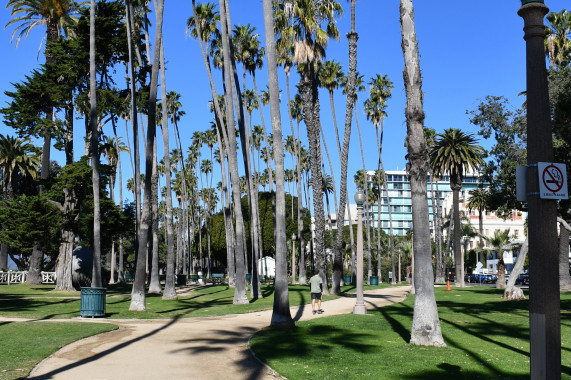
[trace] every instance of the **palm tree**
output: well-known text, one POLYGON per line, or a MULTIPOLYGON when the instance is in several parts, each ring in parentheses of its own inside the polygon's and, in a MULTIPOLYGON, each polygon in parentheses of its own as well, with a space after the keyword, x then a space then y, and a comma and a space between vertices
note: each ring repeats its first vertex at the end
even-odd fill
MULTIPOLYGON (((162 298, 166 300, 173 300, 177 299, 175 287, 175 271, 174 232, 174 220, 172 196, 171 172, 172 168, 170 160, 170 148, 169 139, 168 118, 170 114, 175 120, 177 111, 170 113, 168 107, 168 95, 166 91, 165 59, 164 46, 164 41, 161 40, 160 55, 161 77, 161 104, 162 126, 162 133, 164 157, 166 188, 166 195, 165 199, 166 205, 166 219, 165 238, 167 245, 167 265, 164 292, 162 298)), ((171 108, 173 102, 171 98, 171 108)))
POLYGON ((99 146, 98 148, 98 117, 97 112, 96 85, 95 26, 95 0, 91 0, 90 13, 90 83, 89 87, 90 91, 90 115, 89 122, 91 133, 92 172, 94 212, 93 227, 93 266, 91 287, 101 287, 102 283, 100 257, 101 259, 101 233, 100 226, 101 222, 100 203, 99 146))
POLYGON ((424 115, 422 97, 422 84, 418 46, 414 24, 414 12, 412 0, 400 0, 400 20, 402 40, 402 47, 405 65, 403 74, 407 101, 405 113, 407 124, 407 131, 406 144, 409 162, 407 166, 410 178, 412 197, 412 212, 414 232, 413 242, 415 258, 414 276, 415 292, 415 299, 410 343, 417 345, 445 346, 442 335, 434 293, 434 289, 430 237, 426 179, 428 171, 427 154, 423 130, 424 115))
POLYGON ((275 213, 276 245, 276 268, 275 291, 271 326, 291 329, 294 325, 289 308, 289 300, 287 280, 287 265, 286 261, 287 255, 286 239, 285 208, 284 167, 281 126, 281 118, 279 106, 279 86, 277 72, 277 65, 274 30, 272 19, 272 0, 263 0, 264 19, 268 64, 268 72, 270 95, 270 105, 272 121, 272 133, 275 141, 281 142, 274 145, 275 155, 276 177, 276 209, 275 213))
MULTIPOLYGON (((236 285, 233 304, 245 304, 249 303, 246 293, 245 275, 246 265, 244 258, 245 251, 243 242, 245 241, 245 230, 241 206, 240 177, 238 173, 238 166, 236 148, 236 142, 234 136, 234 103, 232 95, 233 81, 231 72, 234 66, 232 60, 228 24, 229 11, 224 0, 219 0, 221 33, 222 45, 223 45, 224 79, 227 90, 225 94, 225 99, 226 119, 228 122, 225 139, 228 149, 228 161, 230 169, 230 175, 232 182, 232 186, 236 235, 236 285)), ((209 75, 214 99, 216 98, 216 94, 211 75, 209 75)), ((217 110, 218 119, 222 120, 222 114, 217 110)), ((243 120, 238 120, 243 129, 243 120)), ((239 134, 245 139, 245 133, 239 134)), ((241 144, 245 147, 244 140, 241 144)), ((247 165, 247 159, 243 162, 247 165)), ((216 102, 213 103, 217 106, 216 102)))
POLYGON ((318 111, 319 103, 317 87, 316 64, 317 60, 325 55, 325 48, 329 38, 339 39, 339 32, 335 24, 335 17, 342 14, 342 7, 336 0, 325 0, 317 2, 310 0, 294 0, 293 12, 287 26, 277 25, 276 29, 279 31, 278 46, 282 40, 293 41, 294 49, 294 61, 301 71, 300 92, 303 100, 304 116, 309 143, 315 226, 315 250, 321 277, 324 284, 324 289, 327 289, 326 260, 324 239, 325 235, 325 222, 321 181, 321 158, 320 137, 321 125, 318 111))
POLYGON ((476 144, 476 140, 473 134, 465 133, 458 129, 450 128, 438 135, 433 147, 430 152, 430 159, 434 174, 439 176, 450 175, 450 186, 453 192, 454 255, 455 265, 455 282, 456 286, 464 286, 463 260, 461 254, 461 230, 459 206, 459 193, 462 187, 463 176, 466 170, 477 170, 484 163, 483 159, 484 149, 480 146, 476 144))
MULTIPOLYGON (((476 209, 478 210, 479 225, 478 229, 479 235, 479 250, 483 248, 483 221, 484 211, 488 209, 489 196, 489 192, 485 189, 481 187, 477 188, 469 191, 470 198, 469 198, 467 203, 467 207, 470 211, 476 209)), ((477 261, 480 261, 479 252, 478 253, 477 261)))
POLYGON ((461 229, 462 239, 464 239, 463 244, 464 253, 463 256, 463 260, 465 261, 469 259, 468 254, 468 245, 470 241, 470 239, 475 237, 479 235, 476 231, 474 227, 470 222, 469 218, 465 217, 462 219, 466 222, 461 224, 461 229))
MULTIPOLYGON (((296 159, 297 195, 297 232, 300 242, 300 249, 299 282, 304 285, 306 281, 305 254, 305 242, 303 234, 302 201, 302 170, 301 143, 298 138, 293 145, 295 149, 294 151, 296 159)), ((289 105, 288 110, 292 135, 295 140, 292 118, 296 119, 297 129, 297 136, 300 137, 300 123, 303 119, 303 102, 300 95, 296 94, 293 100, 288 102, 289 105)), ((288 92, 289 90, 289 82, 288 84, 288 92)))
MULTIPOLYGON (((446 261, 442 251, 442 231, 441 227, 442 221, 440 209, 440 195, 439 191, 434 191, 435 176, 430 167, 429 169, 430 177, 430 185, 432 209, 434 238, 436 249, 436 271, 435 283, 445 283, 445 271, 446 261)), ((424 134, 426 142, 426 148, 430 151, 435 141, 437 135, 435 129, 424 127, 424 134)))
POLYGON ((338 151, 339 156, 341 156, 341 147, 334 104, 333 95, 334 91, 338 88, 343 81, 344 75, 341 65, 334 60, 329 60, 324 63, 320 62, 317 75, 319 80, 319 85, 329 91, 330 101, 334 124, 338 151))
MULTIPOLYGON (((389 216, 390 240, 391 262, 393 276, 392 283, 395 284, 396 278, 395 273, 394 240, 392 225, 392 210, 389 196, 388 195, 387 181, 385 177, 385 172, 382 157, 382 146, 384 133, 383 128, 384 119, 387 115, 386 110, 386 102, 391 96, 391 91, 393 87, 393 83, 388 79, 387 75, 383 75, 377 74, 369 83, 371 87, 370 92, 370 97, 364 102, 364 109, 368 120, 372 121, 375 127, 377 136, 377 145, 379 157, 379 170, 381 175, 377 176, 377 184, 380 192, 381 185, 383 185, 386 196, 389 216), (379 131, 379 124, 380 126, 380 134, 379 131)), ((379 214, 380 212, 380 196, 379 198, 379 214)))
POLYGON ((160 48, 162 40, 163 13, 164 7, 164 0, 158 0, 156 11, 156 25, 153 58, 148 106, 148 120, 145 160, 146 173, 145 180, 145 190, 140 226, 138 233, 138 252, 136 266, 135 280, 133 284, 131 299, 130 310, 137 311, 143 311, 146 309, 145 302, 145 289, 146 271, 148 231, 150 227, 150 219, 152 211, 152 184, 153 162, 156 162, 156 150, 153 148, 156 141, 156 102, 160 56, 160 48))
POLYGON ((505 246, 509 243, 509 236, 510 230, 509 228, 502 231, 500 230, 495 230, 493 236, 484 236, 483 238, 487 243, 490 249, 496 251, 498 256, 496 288, 500 289, 504 289, 506 287, 505 274, 505 264, 503 260, 503 254, 505 246))
POLYGON ((571 33, 571 12, 565 9, 560 12, 551 12, 546 17, 549 22, 550 26, 546 26, 545 52, 551 64, 562 68, 568 66, 571 60, 571 40, 568 38, 571 33))
MULTIPOLYGON (((79 4, 72 0, 9 0, 5 8, 11 8, 11 16, 15 16, 5 26, 16 24, 17 25, 12 34, 11 39, 13 40, 16 36, 16 48, 22 37, 27 37, 31 31, 37 26, 46 26, 45 40, 47 45, 58 40, 64 35, 72 35, 71 27, 77 23, 77 18, 73 16, 80 11, 80 5, 87 3, 83 1, 79 4)), ((42 152, 41 175, 42 179, 48 178, 49 174, 51 139, 51 131, 48 126, 42 133, 44 138, 42 152)), ((47 63, 53 63, 56 58, 49 55, 46 50, 45 57, 47 63)), ((52 113, 52 110, 45 110, 47 114, 52 113)))
MULTIPOLYGON (((30 177, 35 180, 39 167, 39 162, 36 147, 29 141, 10 136, 5 136, 0 133, 0 170, 2 182, 2 187, 3 199, 7 200, 11 198, 14 192, 14 183, 17 174, 30 177)), ((0 267, 7 268, 7 266, 0 266, 0 267)))
MULTIPOLYGON (((114 194, 116 174, 119 163, 119 153, 127 151, 127 147, 117 138, 105 137, 105 142, 101 147, 101 151, 107 159, 111 171, 109 175, 109 192, 111 201, 114 203, 114 194)), ((112 242, 111 249, 111 253, 108 258, 110 265, 110 278, 109 283, 111 284, 115 283, 115 271, 116 259, 115 255, 114 242, 112 242)))

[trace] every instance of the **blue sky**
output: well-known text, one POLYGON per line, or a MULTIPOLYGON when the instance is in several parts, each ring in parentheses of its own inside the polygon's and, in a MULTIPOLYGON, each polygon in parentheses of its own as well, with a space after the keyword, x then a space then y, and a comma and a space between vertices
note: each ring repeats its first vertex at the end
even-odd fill
MULTIPOLYGON (((473 110, 486 95, 501 95, 507 97, 516 109, 524 100, 518 94, 525 90, 525 42, 523 38, 523 20, 516 14, 521 4, 518 0, 440 1, 415 0, 414 4, 423 78, 425 125, 439 132, 451 127, 474 133, 478 130, 469 123, 466 110, 473 110)), ((402 78, 403 63, 397 0, 358 0, 356 7, 356 29, 359 34, 358 49, 358 71, 369 81, 376 73, 387 74, 394 85, 384 125, 383 161, 386 170, 403 170, 406 164, 404 142, 406 127, 404 114, 405 94, 402 78)), ((208 129, 212 116, 207 108, 211 92, 197 41, 185 35, 186 21, 192 13, 191 0, 183 1, 166 1, 164 29, 167 70, 167 91, 175 90, 181 94, 181 100, 185 114, 179 125, 185 150, 189 145, 192 132, 208 129)), ((0 32, 0 51, 4 52, 4 59, 0 60, 0 69, 4 74, 0 80, 0 106, 7 101, 4 91, 13 89, 11 83, 20 81, 44 60, 38 50, 44 30, 40 27, 16 48, 10 39, 13 28, 9 27, 0 32)), ((260 41, 264 46, 262 0, 229 0, 232 24, 252 24, 261 35, 260 41)), ((358 116, 363 138, 367 170, 375 170, 378 158, 373 124, 366 120, 362 105, 368 95, 368 91, 359 94, 358 116)), ((341 36, 340 41, 330 41, 325 58, 338 60, 346 71, 348 67, 348 54, 346 34, 349 30, 350 13, 348 1, 341 1, 346 13, 337 21, 341 36)), ((334 177, 337 182, 340 174, 328 93, 322 89, 320 96, 322 123, 334 167, 334 177)), ((353 120, 349 165, 349 197, 356 192, 351 176, 362 167, 357 133, 353 120)), ((342 134, 345 109, 345 99, 340 92, 334 97, 338 123, 342 134)), ((75 154, 77 160, 83 151, 83 120, 75 120, 76 135, 75 154)), ((559 11, 569 6, 568 0, 545 0, 546 5, 553 11, 559 11)), ((266 86, 267 70, 265 66, 256 77, 260 90, 266 86)), ((282 111, 282 124, 284 137, 291 133, 285 107, 282 111)), ((5 26, 10 18, 10 10, 3 7, 0 11, 0 24, 5 26)), ((280 86, 282 90, 282 105, 286 104, 285 77, 280 67, 280 86)), ((125 181, 132 176, 126 153, 123 157, 125 181)), ((52 158, 64 163, 63 153, 52 150, 52 158)), ((13 134, 12 130, 2 124, 0 119, 0 134, 13 134)), ((218 92, 221 92, 220 73, 214 72, 218 92)), ((298 78, 294 73, 291 77, 292 93, 298 78)), ((302 140, 307 147, 305 130, 302 124, 302 140)), ((268 107, 264 110, 266 123, 270 120, 268 107)), ((491 142, 479 140, 482 146, 489 147, 491 142)), ((103 131, 110 135, 112 127, 106 126, 103 131)), ((259 116, 254 113, 254 124, 259 124, 259 116)), ((162 141, 158 140, 159 154, 162 154, 162 141)), ((246 85, 252 89, 250 78, 246 85)), ((130 197, 130 193, 124 192, 124 197, 130 197)), ((291 164, 286 156, 286 166, 291 164)), ((203 158, 209 158, 205 150, 203 158)), ((154 26, 154 14, 151 18, 154 26)))

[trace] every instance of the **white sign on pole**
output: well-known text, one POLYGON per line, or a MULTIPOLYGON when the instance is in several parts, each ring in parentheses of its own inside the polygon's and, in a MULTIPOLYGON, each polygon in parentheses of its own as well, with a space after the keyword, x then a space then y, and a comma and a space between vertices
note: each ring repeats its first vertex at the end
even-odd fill
POLYGON ((568 199, 568 191, 566 169, 565 164, 559 163, 554 163, 538 162, 539 184, 540 198, 545 199, 568 199))

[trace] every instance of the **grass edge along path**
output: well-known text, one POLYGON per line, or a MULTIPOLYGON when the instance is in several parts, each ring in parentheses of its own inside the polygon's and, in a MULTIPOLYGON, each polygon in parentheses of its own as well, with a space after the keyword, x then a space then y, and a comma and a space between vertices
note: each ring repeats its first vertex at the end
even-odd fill
MULTIPOLYGON (((409 344, 414 300, 414 296, 410 295, 401 303, 372 310, 365 316, 349 314, 318 319, 296 323, 296 328, 291 331, 283 331, 267 328, 254 335, 250 341, 250 347, 257 357, 281 375, 291 379, 361 379, 367 377, 377 379, 529 379, 529 301, 505 301, 501 299, 502 291, 487 287, 469 287, 450 291, 440 288, 435 288, 443 335, 448 348, 413 346, 409 344)), ((562 379, 571 379, 571 292, 562 292, 561 296, 562 352, 562 379)))
POLYGON ((25 321, 27 322, 0 322, 0 329, 2 337, 0 341, 0 380, 12 380, 26 377, 36 365, 66 345, 85 338, 117 329, 116 325, 107 323, 65 322, 25 321))

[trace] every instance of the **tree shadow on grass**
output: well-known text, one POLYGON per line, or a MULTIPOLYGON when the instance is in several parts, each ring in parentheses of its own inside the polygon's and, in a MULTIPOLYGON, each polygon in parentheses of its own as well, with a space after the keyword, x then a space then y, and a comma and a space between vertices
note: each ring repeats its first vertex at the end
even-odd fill
POLYGON ((287 335, 287 339, 283 339, 283 331, 277 329, 267 328, 257 333, 251 343, 252 348, 256 355, 262 360, 267 363, 274 359, 286 357, 303 359, 311 352, 312 354, 325 355, 336 346, 341 346, 345 349, 360 353, 367 353, 376 350, 377 346, 365 343, 372 335, 364 333, 358 333, 353 330, 340 328, 318 322, 314 322, 313 324, 300 327, 288 331, 287 335))
POLYGON ((400 319, 404 316, 408 319, 412 320, 413 309, 409 306, 402 303, 397 303, 399 304, 394 304, 389 307, 377 307, 376 309, 384 318, 388 322, 392 329, 394 331, 402 338, 404 342, 408 343, 410 340, 411 333, 410 329, 406 328, 398 319, 393 317, 393 315, 398 315, 400 319))
POLYGON ((9 317, 12 312, 15 316, 24 318, 51 319, 58 317, 70 317, 76 315, 79 310, 79 298, 58 298, 42 297, 40 298, 16 298, 0 302, 0 315, 9 317), (35 317, 38 315, 37 310, 49 310, 54 308, 53 312, 41 317, 35 317), (68 305, 77 304, 77 310, 73 309, 68 305), (64 308, 67 309, 60 312, 57 312, 59 308, 64 308), (30 313, 30 316, 26 316, 26 313, 30 313))

